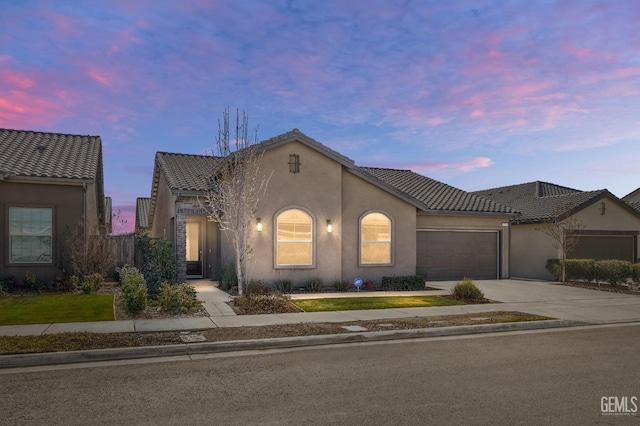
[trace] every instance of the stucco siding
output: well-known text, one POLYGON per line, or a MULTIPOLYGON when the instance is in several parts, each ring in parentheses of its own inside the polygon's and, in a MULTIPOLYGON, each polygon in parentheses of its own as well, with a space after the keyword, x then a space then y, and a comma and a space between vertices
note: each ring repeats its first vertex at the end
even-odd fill
POLYGON ((151 232, 151 237, 156 238, 165 238, 169 239, 172 234, 171 229, 171 220, 175 215, 175 202, 177 198, 176 196, 172 195, 164 176, 161 176, 158 186, 157 194, 155 202, 155 207, 152 227, 151 232))

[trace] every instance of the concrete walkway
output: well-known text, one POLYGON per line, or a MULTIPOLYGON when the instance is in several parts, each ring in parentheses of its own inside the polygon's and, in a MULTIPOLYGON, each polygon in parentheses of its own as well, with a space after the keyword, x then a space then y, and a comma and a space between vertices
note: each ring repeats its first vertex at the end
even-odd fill
MULTIPOLYGON (((68 332, 122 332, 189 331, 225 327, 254 326, 311 322, 346 322, 350 321, 450 315, 496 311, 517 311, 547 316, 563 320, 597 324, 640 321, 640 296, 569 287, 546 282, 514 280, 499 280, 477 281, 478 286, 488 298, 502 303, 440 307, 305 313, 274 314, 237 316, 227 304, 230 299, 228 294, 215 287, 210 280, 191 281, 210 316, 206 317, 150 320, 135 320, 0 326, 0 335, 35 335, 68 332)), ((412 292, 336 293, 292 295, 293 299, 319 297, 368 297, 398 295, 428 295, 447 294, 456 282, 428 282, 429 286, 440 289, 436 291, 412 292)))

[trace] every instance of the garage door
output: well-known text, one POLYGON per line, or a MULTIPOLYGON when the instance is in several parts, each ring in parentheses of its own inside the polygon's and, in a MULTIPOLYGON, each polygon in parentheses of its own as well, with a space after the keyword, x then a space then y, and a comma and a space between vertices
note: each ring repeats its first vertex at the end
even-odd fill
POLYGON ((465 277, 473 279, 496 279, 498 275, 498 232, 470 232, 448 231, 417 231, 417 273, 427 273, 427 279, 431 281, 444 280, 459 280, 465 277))
POLYGON ((568 253, 568 258, 579 259, 588 259, 603 260, 612 259, 623 260, 635 262, 635 237, 632 235, 599 235, 595 236, 587 235, 581 235, 578 240, 576 247, 568 253))

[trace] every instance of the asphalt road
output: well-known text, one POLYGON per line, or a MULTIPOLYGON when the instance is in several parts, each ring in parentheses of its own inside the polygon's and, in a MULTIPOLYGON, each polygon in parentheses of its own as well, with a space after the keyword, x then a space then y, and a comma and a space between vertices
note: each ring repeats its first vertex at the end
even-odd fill
POLYGON ((495 424, 570 425, 639 423, 640 391, 640 325, 451 338, 291 350, 267 353, 218 356, 200 360, 58 369, 0 374, 0 425, 100 424, 135 425, 317 424, 376 425, 417 424, 495 424), (603 401, 605 410, 616 412, 602 415, 603 401), (624 408, 628 415, 616 415, 624 408))

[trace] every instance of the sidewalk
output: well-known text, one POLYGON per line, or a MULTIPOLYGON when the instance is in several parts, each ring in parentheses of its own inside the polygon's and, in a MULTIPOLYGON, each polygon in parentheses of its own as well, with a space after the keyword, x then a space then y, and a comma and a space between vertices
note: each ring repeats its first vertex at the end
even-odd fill
MULTIPOLYGON (((0 336, 49 334, 67 332, 93 332, 97 333, 128 332, 192 331, 223 327, 256 326, 313 322, 347 322, 352 321, 482 313, 494 311, 516 311, 546 316, 561 320, 597 324, 640 321, 640 296, 569 287, 544 282, 509 280, 478 281, 477 285, 488 298, 502 303, 438 307, 326 312, 249 315, 237 316, 227 303, 230 299, 228 294, 215 287, 211 281, 201 280, 191 282, 196 288, 199 298, 208 312, 210 317, 90 322, 0 326, 0 336)), ((428 286, 440 289, 435 291, 403 292, 296 294, 291 297, 295 299, 322 297, 367 297, 448 294, 456 282, 430 282, 428 286)))

